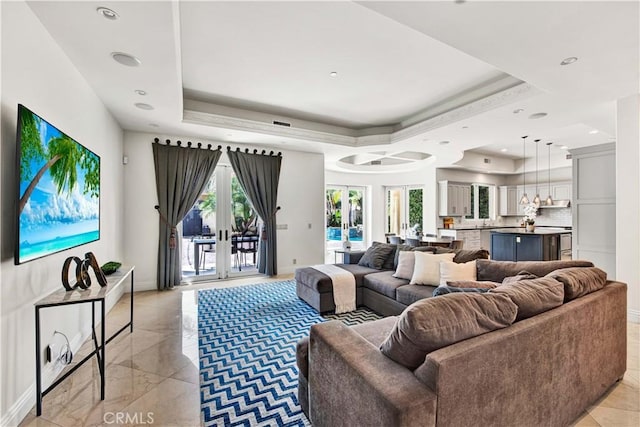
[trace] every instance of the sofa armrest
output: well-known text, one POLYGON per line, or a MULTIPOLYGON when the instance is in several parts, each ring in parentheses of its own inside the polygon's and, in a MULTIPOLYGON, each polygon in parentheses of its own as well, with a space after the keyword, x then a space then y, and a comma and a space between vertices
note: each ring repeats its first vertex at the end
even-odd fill
POLYGON ((412 372, 383 355, 380 350, 350 328, 338 320, 312 325, 310 333, 309 368, 309 401, 311 421, 315 427, 326 426, 381 425, 406 426, 434 426, 436 419, 436 395, 424 384, 417 379, 412 372))
POLYGON ((343 255, 343 263, 346 264, 358 264, 360 260, 365 253, 365 251, 348 251, 350 252, 345 252, 343 255))

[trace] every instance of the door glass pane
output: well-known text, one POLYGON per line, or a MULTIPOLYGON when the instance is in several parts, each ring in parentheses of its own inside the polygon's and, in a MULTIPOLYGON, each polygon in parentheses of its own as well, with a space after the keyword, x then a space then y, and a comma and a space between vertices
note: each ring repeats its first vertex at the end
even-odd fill
POLYGON ((423 189, 409 189, 408 193, 409 207, 409 222, 408 222, 412 236, 422 232, 423 212, 423 189))
POLYGON ((348 201, 349 207, 347 220, 348 230, 348 234, 352 249, 364 249, 364 227, 363 216, 364 212, 363 205, 364 190, 358 189, 348 189, 348 201))
POLYGON ((327 243, 332 242, 341 242, 342 238, 342 190, 333 188, 328 188, 326 191, 326 237, 327 243))
POLYGON ((257 261, 259 229, 259 225, 258 217, 241 186, 235 174, 236 173, 232 173, 231 180, 231 238, 230 252, 231 262, 231 273, 248 272, 255 272, 257 269, 257 261))
POLYGON ((200 196, 182 222, 182 235, 181 250, 183 278, 197 275, 212 275, 216 273, 215 235, 216 225, 216 177, 214 173, 200 196))
POLYGON ((385 232, 390 234, 401 235, 402 211, 402 189, 390 188, 392 189, 387 189, 386 208, 386 222, 387 226, 385 232))

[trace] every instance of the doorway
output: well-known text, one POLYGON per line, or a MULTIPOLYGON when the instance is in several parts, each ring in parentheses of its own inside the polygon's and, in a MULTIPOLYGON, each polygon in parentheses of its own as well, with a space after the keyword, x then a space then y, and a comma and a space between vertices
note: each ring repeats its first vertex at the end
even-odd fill
POLYGON ((385 196, 385 234, 401 236, 402 238, 415 236, 422 232, 423 224, 423 188, 420 186, 399 186, 397 187, 386 187, 385 196))
POLYGON ((205 189, 183 221, 182 258, 183 280, 188 281, 222 279, 253 274, 257 274, 258 250, 261 222, 243 190, 231 166, 219 164, 205 189))
POLYGON ((340 186, 326 186, 326 227, 325 262, 332 263, 338 261, 335 251, 343 248, 343 241, 348 239, 351 245, 351 250, 365 250, 367 246, 366 238, 367 232, 365 228, 365 221, 367 213, 365 210, 365 187, 340 186))

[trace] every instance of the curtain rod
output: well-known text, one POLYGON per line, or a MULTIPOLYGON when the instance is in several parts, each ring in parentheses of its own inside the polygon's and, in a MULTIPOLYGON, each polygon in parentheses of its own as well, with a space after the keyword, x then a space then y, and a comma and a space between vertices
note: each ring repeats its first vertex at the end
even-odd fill
MULTIPOLYGON (((276 156, 281 157, 283 153, 279 152, 276 155, 274 151, 270 151, 268 155, 271 156, 276 156)), ((263 149, 260 154, 261 155, 266 155, 267 151, 263 149)), ((244 152, 248 154, 250 151, 250 149, 246 148, 245 147, 244 152)), ((227 147, 227 152, 232 151, 232 147, 228 146, 227 147)), ((258 154, 258 149, 254 149, 252 154, 258 154)), ((238 146, 235 150, 236 152, 240 152, 241 150, 238 146)))
MULTIPOLYGON (((195 144, 190 141, 189 140, 186 144, 188 148, 196 148, 191 146, 195 144)), ((176 143, 178 147, 182 147, 182 141, 177 139, 176 143)), ((171 140, 167 139, 166 138, 165 142, 167 146, 171 146, 171 140)), ((154 143, 161 144, 161 143, 158 137, 154 138, 154 143)), ((203 148, 204 148, 202 143, 198 142, 197 144, 197 148, 203 148)), ((211 144, 207 144, 206 149, 212 149, 213 145, 211 144)), ((218 150, 222 150, 222 146, 218 144, 217 149, 218 150)))

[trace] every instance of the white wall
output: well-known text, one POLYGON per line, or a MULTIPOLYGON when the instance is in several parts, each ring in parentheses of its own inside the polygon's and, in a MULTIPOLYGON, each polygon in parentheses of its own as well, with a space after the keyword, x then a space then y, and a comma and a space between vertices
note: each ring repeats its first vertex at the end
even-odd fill
MULTIPOLYGON (((35 403, 35 349, 34 302, 55 290, 61 289, 60 272, 64 259, 71 255, 80 255, 93 250, 100 262, 122 259, 122 193, 123 185, 121 160, 122 150, 122 131, 86 82, 51 38, 27 5, 22 2, 2 2, 2 28, 1 119, 2 125, 0 159, 2 195, 0 202, 1 217, 0 320, 0 412, 2 425, 17 425, 35 403), (96 242, 17 266, 13 260, 15 206, 17 198, 16 167, 16 128, 18 103, 22 103, 101 156, 101 239, 96 242)), ((43 348, 52 339, 54 329, 64 332, 77 346, 88 332, 86 325, 90 323, 90 307, 67 306, 61 309, 46 309, 42 311, 42 338, 43 348)), ((46 377, 54 374, 47 363, 43 373, 46 377)))
MULTIPOLYGON (((324 235, 324 161, 323 155, 281 150, 261 146, 260 149, 279 151, 283 152, 278 197, 278 205, 282 207, 277 216, 277 224, 286 225, 287 229, 278 230, 278 274, 292 273, 297 266, 321 263, 323 259, 324 235)), ((126 220, 124 237, 125 249, 125 259, 127 263, 136 265, 136 290, 157 289, 158 215, 154 207, 157 203, 157 198, 152 147, 152 141, 157 136, 163 141, 168 139, 174 142, 178 140, 188 141, 189 138, 134 132, 125 132, 125 155, 129 158, 124 170, 125 182, 124 208, 126 220)), ((210 143, 214 146, 228 144, 192 138, 193 142, 210 143)), ((224 152, 219 164, 229 164, 224 152)), ((238 146, 244 150, 245 146, 231 144, 234 148, 238 146)))
POLYGON ((628 299, 629 318, 636 323, 640 322, 640 241, 638 237, 640 233, 640 171, 637 167, 640 163, 640 137, 639 133, 640 125, 639 121, 640 113, 640 95, 636 94, 617 101, 616 183, 616 248, 616 278, 628 284, 628 299))

